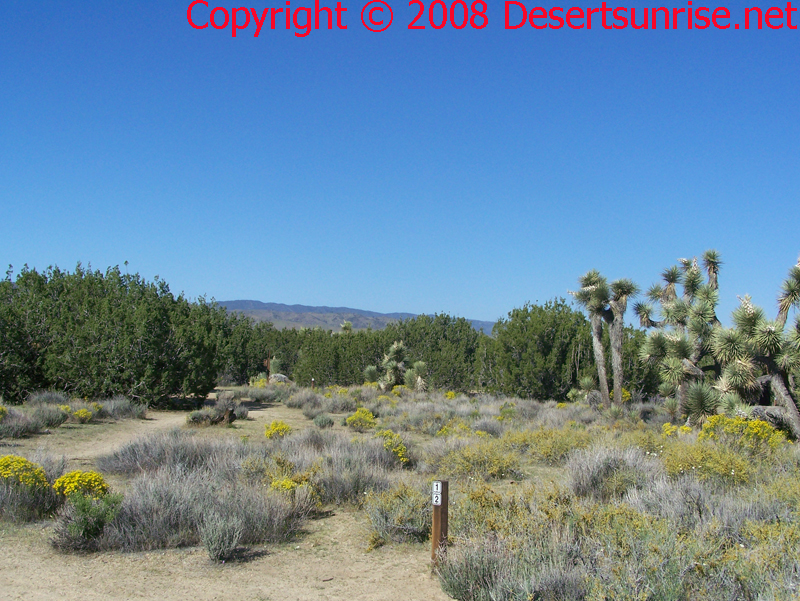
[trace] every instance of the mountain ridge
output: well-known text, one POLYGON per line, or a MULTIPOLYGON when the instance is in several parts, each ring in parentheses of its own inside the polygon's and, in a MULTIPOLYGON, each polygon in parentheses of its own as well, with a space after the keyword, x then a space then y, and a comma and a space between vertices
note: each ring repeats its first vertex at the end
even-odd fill
MULTIPOLYGON (((358 330, 370 328, 375 329, 382 329, 391 322, 414 318, 417 314, 402 312, 382 313, 347 307, 309 306, 300 304, 288 305, 280 303, 270 303, 254 300, 230 300, 217 303, 230 311, 239 312, 259 322, 269 321, 279 329, 307 327, 319 327, 341 332, 341 322, 350 321, 353 325, 353 329, 358 330)), ((476 330, 491 334, 494 322, 468 319, 476 330)))

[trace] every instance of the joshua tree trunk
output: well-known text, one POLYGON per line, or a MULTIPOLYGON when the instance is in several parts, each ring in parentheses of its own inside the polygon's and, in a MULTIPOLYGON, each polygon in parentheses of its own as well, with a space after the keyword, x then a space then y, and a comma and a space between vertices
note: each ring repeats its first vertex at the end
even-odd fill
POLYGON ((609 329, 614 393, 613 398, 615 404, 621 405, 623 401, 622 394, 623 363, 622 358, 623 330, 624 325, 623 316, 624 312, 614 311, 614 315, 613 319, 609 325, 609 329))
POLYGON ((602 341, 602 323, 603 319, 600 315, 590 314, 590 319, 594 358, 598 373, 599 387, 603 402, 604 407, 610 406, 610 401, 605 363, 605 356, 602 341))
POLYGON ((781 373, 774 373, 770 375, 770 382, 774 397, 786 411, 787 420, 791 426, 792 432, 796 439, 800 440, 800 414, 794 399, 790 393, 786 379, 781 373))

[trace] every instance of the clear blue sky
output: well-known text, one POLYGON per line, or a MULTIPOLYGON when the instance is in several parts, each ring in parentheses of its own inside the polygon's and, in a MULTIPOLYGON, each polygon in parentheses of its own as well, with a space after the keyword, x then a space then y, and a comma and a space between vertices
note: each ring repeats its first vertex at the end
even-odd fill
MULTIPOLYGON (((723 255, 721 312, 727 316, 746 292, 773 314, 778 288, 800 252, 800 30, 603 30, 504 30, 502 2, 491 0, 485 29, 407 31, 414 12, 405 0, 392 0, 396 18, 390 30, 372 34, 361 25, 359 1, 345 0, 347 31, 313 31, 303 39, 284 29, 240 32, 192 29, 185 18, 189 1, 55 2, 4 0, 0 36, 0 253, 4 265, 74 268, 78 261, 101 269, 124 262, 149 280, 157 274, 186 295, 425 313, 441 312, 493 321, 526 301, 543 302, 575 288, 577 277, 594 267, 610 278, 631 277, 645 289, 674 260, 715 248, 723 255)), ((745 3, 728 2, 736 23, 745 3)), ((267 0, 247 7, 284 6, 283 0, 267 0)))

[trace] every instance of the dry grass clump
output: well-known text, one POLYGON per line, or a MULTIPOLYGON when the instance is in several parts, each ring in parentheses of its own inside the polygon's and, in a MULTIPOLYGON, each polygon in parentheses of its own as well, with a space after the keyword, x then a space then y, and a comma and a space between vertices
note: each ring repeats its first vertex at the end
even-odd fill
POLYGON ((92 402, 78 399, 69 399, 63 392, 43 391, 31 394, 25 404, 20 407, 5 407, 0 404, 0 438, 20 438, 40 433, 47 429, 56 428, 68 421, 75 423, 87 423, 101 418, 124 419, 143 419, 146 413, 146 405, 135 403, 122 396, 118 396, 111 399, 92 402))
POLYGON ((587 449, 577 451, 571 455, 566 467, 570 489, 577 497, 588 497, 601 501, 607 501, 619 498, 632 489, 640 490, 655 479, 663 475, 664 471, 662 464, 636 448, 621 448, 602 446, 597 446, 587 449))
MULTIPOLYGON (((639 412, 634 422, 624 416, 625 427, 615 424, 585 428, 567 422, 557 430, 544 428, 507 431, 499 441, 523 454, 536 455, 550 464, 567 458, 565 488, 554 482, 513 488, 451 484, 451 534, 455 542, 440 564, 439 575, 444 591, 457 599, 636 599, 661 600, 786 599, 800 596, 800 482, 797 450, 760 424, 735 423, 722 419, 710 420, 706 435, 670 427, 661 432, 641 421, 639 412), (675 469, 690 462, 696 469, 675 469)), ((447 446, 467 443, 453 438, 433 444, 430 450, 446 456, 447 446)), ((539 408, 539 417, 550 408, 539 408)), ((661 424, 656 416, 650 424, 661 424)))

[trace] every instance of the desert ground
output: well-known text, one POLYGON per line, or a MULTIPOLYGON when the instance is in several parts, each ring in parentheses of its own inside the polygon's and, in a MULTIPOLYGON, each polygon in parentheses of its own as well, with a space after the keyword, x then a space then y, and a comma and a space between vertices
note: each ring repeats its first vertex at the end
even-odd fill
MULTIPOLYGON (((221 564, 211 561, 203 547, 134 553, 105 552, 87 555, 65 555, 54 550, 49 543, 52 520, 23 525, 0 522, 0 599, 37 601, 54 599, 77 600, 157 599, 167 601, 192 600, 197 601, 230 599, 260 601, 329 600, 410 601, 417 600, 436 601, 448 599, 431 573, 430 548, 426 545, 389 545, 368 551, 367 516, 351 508, 330 506, 322 517, 308 521, 303 532, 290 543, 253 547, 237 560, 221 564)), ((20 440, 0 440, 0 454, 14 454, 42 449, 67 457, 70 469, 90 469, 96 458, 143 434, 182 426, 187 414, 180 412, 150 411, 146 420, 129 420, 91 424, 66 424, 46 434, 20 440)), ((279 405, 250 410, 250 420, 236 422, 234 430, 223 428, 208 429, 208 435, 263 436, 264 424, 279 418, 300 429, 312 425, 299 411, 279 405)), ((109 477, 111 486, 122 487, 125 483, 109 477)))

